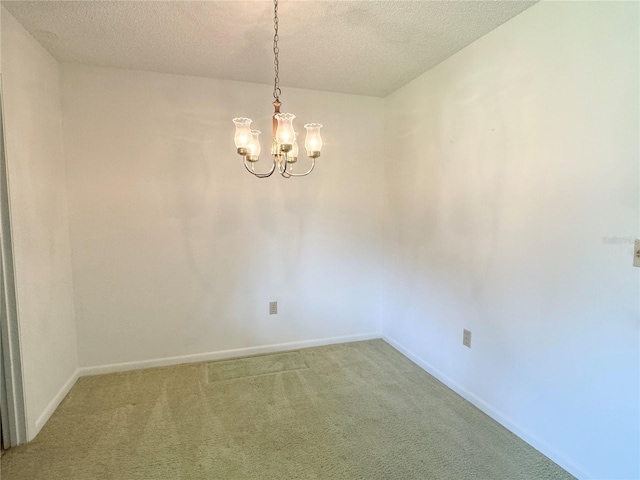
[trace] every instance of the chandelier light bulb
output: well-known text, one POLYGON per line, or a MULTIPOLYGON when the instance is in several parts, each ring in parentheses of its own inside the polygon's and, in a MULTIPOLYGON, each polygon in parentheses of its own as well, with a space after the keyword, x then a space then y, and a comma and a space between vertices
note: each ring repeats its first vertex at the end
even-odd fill
POLYGON ((322 125, 317 123, 305 124, 304 127, 307 131, 305 142, 305 148, 307 151, 307 155, 312 158, 316 158, 320 156, 320 154, 322 147, 322 139, 320 134, 320 130, 322 127, 322 125))
POLYGON ((250 126, 251 126, 252 120, 248 118, 243 117, 233 118, 233 122, 236 127, 234 138, 235 145, 238 150, 248 148, 252 140, 252 134, 250 126))
POLYGON ((254 157, 258 157, 260 155, 261 149, 259 138, 261 131, 257 130, 251 130, 251 141, 249 145, 250 155, 254 157))
POLYGON ((290 150, 292 145, 294 141, 294 136, 293 119, 295 119, 295 115, 290 113, 278 113, 275 117, 278 123, 276 134, 276 142, 283 147, 283 151, 287 151, 287 147, 284 146, 288 144, 288 150, 290 150))
POLYGON ((294 139, 291 151, 288 155, 293 159, 297 159, 299 151, 298 143, 297 141, 298 133, 294 133, 294 139))

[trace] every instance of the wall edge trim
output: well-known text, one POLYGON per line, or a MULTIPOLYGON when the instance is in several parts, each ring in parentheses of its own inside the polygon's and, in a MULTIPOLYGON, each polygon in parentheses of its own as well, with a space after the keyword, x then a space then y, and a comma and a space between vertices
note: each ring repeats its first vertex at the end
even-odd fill
POLYGON ((122 363, 79 367, 79 376, 87 376, 166 366, 207 361, 213 361, 247 356, 264 354, 297 349, 368 340, 381 338, 381 332, 366 333, 291 342, 233 349, 186 355, 128 362, 122 363))
POLYGON ((78 368, 72 373, 70 377, 62 386, 55 396, 54 396, 45 409, 36 420, 33 431, 29 429, 27 442, 33 441, 42 428, 47 422, 72 388, 80 377, 80 369, 78 368))
POLYGON ((578 479, 596 478, 588 473, 582 468, 558 453, 546 442, 528 432, 491 405, 454 381, 442 372, 405 347, 400 343, 383 333, 380 337, 386 342, 411 361, 469 402, 538 451, 578 479))

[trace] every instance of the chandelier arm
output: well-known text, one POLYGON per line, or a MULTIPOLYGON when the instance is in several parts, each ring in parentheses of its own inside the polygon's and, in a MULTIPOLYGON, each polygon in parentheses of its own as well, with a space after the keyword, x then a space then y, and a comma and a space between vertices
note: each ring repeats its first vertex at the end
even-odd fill
POLYGON ((287 167, 286 164, 284 170, 280 172, 282 177, 287 179, 291 178, 291 172, 287 170, 287 167))
POLYGON ((247 171, 258 178, 267 178, 271 176, 274 173, 276 164, 274 162, 269 172, 265 173, 257 173, 251 170, 251 169, 247 163, 246 157, 244 158, 243 159, 243 163, 247 171))
POLYGON ((285 172, 289 175, 285 178, 295 177, 299 177, 309 175, 313 170, 315 166, 315 160, 316 159, 312 158, 312 163, 310 168, 307 172, 303 173, 299 173, 285 172))

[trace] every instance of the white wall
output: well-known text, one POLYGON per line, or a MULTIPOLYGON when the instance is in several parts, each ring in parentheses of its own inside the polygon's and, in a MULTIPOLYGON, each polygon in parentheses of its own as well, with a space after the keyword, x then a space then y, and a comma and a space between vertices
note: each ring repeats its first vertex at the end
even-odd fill
POLYGON ((386 98, 386 247, 388 255, 383 313, 383 334, 438 376, 575 474, 600 478, 639 478, 639 321, 638 270, 632 269, 632 243, 639 231, 638 2, 545 2, 534 6, 386 98), (472 349, 462 346, 462 328, 472 330, 472 349), (605 244, 605 237, 618 237, 618 244, 605 244))
POLYGON ((63 149, 60 77, 58 64, 2 6, 2 62, 6 157, 9 188, 17 303, 26 404, 28 437, 33 438, 71 386, 78 366, 65 180, 65 162, 63 149))
POLYGON ((80 360, 81 366, 97 366, 379 332, 380 254, 381 225, 379 211, 383 164, 383 99, 284 88, 283 111, 295 112, 298 130, 308 121, 322 121, 325 147, 312 176, 287 180, 277 176, 259 181, 245 171, 233 144, 233 116, 249 116, 268 138, 271 130, 271 86, 126 70, 65 65, 63 87, 68 184, 80 360), (279 301, 279 315, 268 316, 268 302, 279 301))

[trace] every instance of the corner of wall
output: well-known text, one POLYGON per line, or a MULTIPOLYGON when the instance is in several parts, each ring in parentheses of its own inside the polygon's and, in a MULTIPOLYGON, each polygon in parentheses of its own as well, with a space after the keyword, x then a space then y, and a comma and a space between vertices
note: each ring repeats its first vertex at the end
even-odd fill
POLYGON ((64 173, 65 154, 62 135, 61 72, 59 63, 2 5, 2 43, 4 119, 7 171, 15 273, 17 323, 20 336, 20 348, 22 360, 26 431, 28 440, 33 439, 78 378, 78 354, 73 283, 70 261, 71 251, 68 224, 67 188, 64 173), (38 75, 39 82, 25 81, 26 76, 38 75), (30 174, 38 171, 37 182, 30 174), (46 305, 38 299, 48 298, 46 305))

